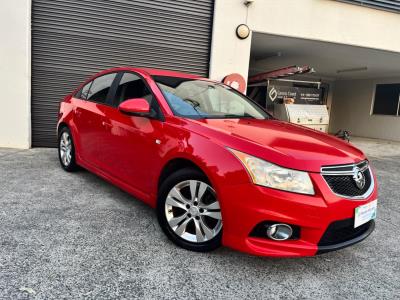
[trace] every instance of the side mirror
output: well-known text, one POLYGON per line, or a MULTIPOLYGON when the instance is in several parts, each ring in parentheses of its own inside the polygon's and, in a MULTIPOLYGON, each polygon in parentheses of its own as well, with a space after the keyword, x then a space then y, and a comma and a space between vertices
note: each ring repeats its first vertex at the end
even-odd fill
POLYGON ((129 99, 123 102, 118 106, 118 110, 123 113, 130 115, 144 116, 149 115, 150 111, 150 106, 148 102, 143 98, 132 98, 134 99, 129 99))

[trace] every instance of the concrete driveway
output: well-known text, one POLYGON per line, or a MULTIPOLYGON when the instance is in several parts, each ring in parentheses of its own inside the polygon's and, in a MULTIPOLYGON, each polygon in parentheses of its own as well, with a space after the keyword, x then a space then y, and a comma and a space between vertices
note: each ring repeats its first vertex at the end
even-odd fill
POLYGON ((400 296, 400 144, 369 140, 355 140, 357 144, 367 151, 377 172, 380 185, 379 207, 376 230, 367 240, 350 248, 311 258, 293 259, 275 259, 254 257, 223 248, 211 253, 202 254, 190 252, 176 247, 163 235, 157 224, 154 211, 129 195, 99 178, 85 171, 71 174, 63 171, 59 166, 56 149, 42 149, 22 150, 0 149, 0 299, 36 299, 87 298, 91 299, 128 298, 264 299, 268 298, 373 299, 392 299, 400 296))

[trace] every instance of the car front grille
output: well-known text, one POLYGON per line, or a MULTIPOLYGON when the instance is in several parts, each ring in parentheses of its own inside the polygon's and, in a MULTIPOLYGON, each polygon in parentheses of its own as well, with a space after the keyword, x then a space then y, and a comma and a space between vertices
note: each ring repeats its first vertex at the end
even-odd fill
POLYGON ((374 183, 372 174, 367 161, 364 161, 357 164, 322 167, 321 172, 323 177, 333 193, 346 198, 357 199, 364 199, 369 196, 372 192, 374 183), (357 186, 356 178, 358 174, 364 181, 364 186, 357 186), (357 173, 361 172, 362 176, 357 173))

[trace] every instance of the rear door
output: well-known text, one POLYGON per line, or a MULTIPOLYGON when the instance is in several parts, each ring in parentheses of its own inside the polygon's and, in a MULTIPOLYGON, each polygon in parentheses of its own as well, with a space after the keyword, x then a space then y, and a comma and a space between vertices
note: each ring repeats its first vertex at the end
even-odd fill
POLYGON ((145 193, 150 192, 151 184, 154 174, 151 170, 154 169, 154 165, 160 163, 159 147, 159 143, 162 139, 162 129, 163 125, 161 112, 157 101, 147 84, 139 75, 131 72, 125 72, 120 75, 120 79, 115 88, 116 92, 113 98, 113 107, 107 107, 105 117, 106 123, 109 124, 107 149, 102 158, 107 167, 107 171, 114 177, 124 182, 140 192, 145 193), (143 98, 148 101, 154 114, 155 118, 133 116, 122 113, 118 109, 118 105, 123 102, 133 98, 143 98))
POLYGON ((104 169, 104 164, 101 158, 104 151, 104 147, 108 144, 107 135, 108 125, 105 121, 105 116, 108 105, 107 100, 110 96, 112 83, 116 77, 117 73, 111 73, 97 77, 83 88, 80 96, 81 100, 76 107, 74 120, 78 131, 78 140, 79 148, 77 152, 81 159, 87 163, 101 169, 104 169))

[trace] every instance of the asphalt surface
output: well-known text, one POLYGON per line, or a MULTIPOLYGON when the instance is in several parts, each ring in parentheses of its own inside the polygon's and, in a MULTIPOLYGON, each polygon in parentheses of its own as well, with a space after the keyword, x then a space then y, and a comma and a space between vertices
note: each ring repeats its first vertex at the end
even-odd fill
POLYGON ((338 299, 394 299, 400 296, 400 245, 399 240, 400 218, 400 144, 391 145, 393 151, 385 151, 386 144, 378 143, 371 147, 371 158, 379 179, 380 187, 378 215, 375 232, 366 240, 349 248, 315 257, 296 259, 277 259, 254 257, 225 248, 206 254, 193 253, 176 247, 163 234, 159 228, 153 210, 124 192, 86 171, 75 173, 66 173, 59 166, 55 149, 40 149, 22 150, 0 149, 0 299, 53 299, 166 298, 171 299, 186 298, 195 299, 265 299, 270 298, 293 299, 303 298, 338 299))

